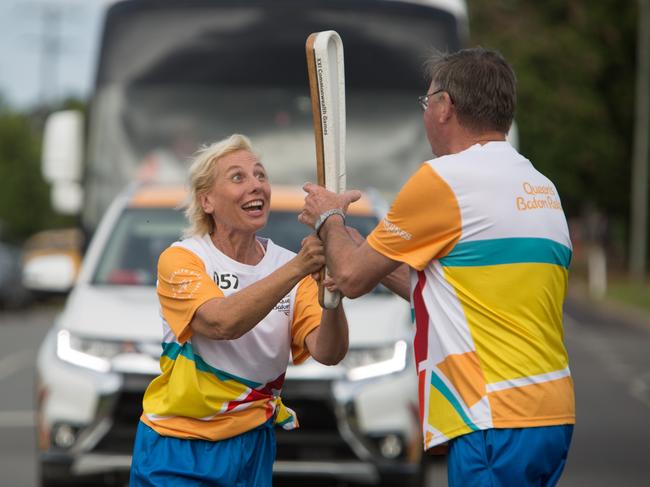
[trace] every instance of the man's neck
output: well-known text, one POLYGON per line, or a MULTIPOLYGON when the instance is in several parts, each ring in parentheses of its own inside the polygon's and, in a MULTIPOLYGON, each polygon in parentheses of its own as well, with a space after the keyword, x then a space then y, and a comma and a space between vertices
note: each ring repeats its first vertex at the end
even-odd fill
POLYGON ((464 130, 450 141, 448 154, 453 154, 461 152, 476 144, 484 145, 489 142, 500 141, 505 141, 506 137, 504 133, 496 131, 483 132, 479 133, 471 132, 464 130))

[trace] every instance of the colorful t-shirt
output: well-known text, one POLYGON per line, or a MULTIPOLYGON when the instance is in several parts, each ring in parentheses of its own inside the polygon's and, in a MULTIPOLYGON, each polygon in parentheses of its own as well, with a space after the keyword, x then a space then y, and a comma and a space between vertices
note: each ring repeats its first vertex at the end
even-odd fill
POLYGON ((506 142, 492 142, 482 146, 477 144, 462 152, 425 162, 400 191, 386 217, 369 236, 368 243, 381 254, 411 266, 411 298, 416 324, 414 349, 419 379, 419 401, 425 450, 471 431, 492 428, 513 428, 575 423, 574 393, 563 336, 562 311, 572 250, 567 224, 555 186, 506 142))
POLYGON ((320 324, 321 309, 318 303, 316 283, 308 275, 279 302, 259 324, 236 340, 214 340, 193 332, 189 325, 198 307, 210 299, 228 296, 264 278, 293 258, 295 254, 266 239, 257 239, 267 248, 264 257, 256 266, 246 265, 231 259, 216 248, 208 235, 178 241, 162 253, 159 260, 157 289, 163 325, 163 349, 160 361, 162 374, 152 381, 144 395, 142 421, 164 436, 216 440, 232 437, 255 428, 274 416, 276 423, 290 430, 298 424, 294 413, 282 405, 280 395, 287 366, 291 355, 294 363, 301 363, 309 357, 304 338, 320 324))

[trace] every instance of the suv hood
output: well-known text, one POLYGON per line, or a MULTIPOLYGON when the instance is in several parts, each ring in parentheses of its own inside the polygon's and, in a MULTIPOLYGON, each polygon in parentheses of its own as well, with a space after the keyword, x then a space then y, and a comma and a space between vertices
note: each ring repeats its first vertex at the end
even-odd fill
POLYGON ((154 287, 144 286, 102 286, 78 285, 70 296, 61 317, 61 323, 66 329, 84 336, 114 340, 153 341, 158 342, 162 341, 162 326, 159 310, 159 304, 154 287))
MULTIPOLYGON (((70 296, 61 317, 61 323, 66 329, 84 336, 114 340, 148 341, 159 342, 162 338, 162 326, 159 311, 159 304, 154 287, 78 285, 70 296)), ((410 316, 410 308, 407 302, 392 294, 370 294, 354 300, 345 299, 344 304, 350 328, 350 347, 376 346, 403 339, 410 339, 412 331, 410 316)))
POLYGON ((350 347, 367 347, 378 346, 402 339, 410 341, 413 330, 409 303, 396 295, 388 293, 384 294, 369 294, 353 300, 345 299, 344 306, 350 330, 350 347))

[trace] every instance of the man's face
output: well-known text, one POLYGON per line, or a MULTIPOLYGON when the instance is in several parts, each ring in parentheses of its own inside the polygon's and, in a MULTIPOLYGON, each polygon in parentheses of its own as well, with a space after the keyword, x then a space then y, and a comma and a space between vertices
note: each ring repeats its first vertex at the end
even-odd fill
POLYGON ((213 215, 217 227, 222 226, 234 230, 247 233, 253 233, 264 227, 267 221, 270 208, 270 187, 264 167, 254 154, 244 150, 240 150, 229 154, 220 159, 217 164, 214 184, 210 192, 203 198, 203 210, 213 215))
MULTIPOLYGON (((434 155, 441 155, 440 148, 439 133, 439 127, 437 123, 438 111, 439 113, 438 101, 440 93, 428 97, 428 104, 426 109, 423 113, 423 119, 426 135, 434 155)), ((432 81, 427 92, 428 93, 433 93, 438 90, 432 81)))

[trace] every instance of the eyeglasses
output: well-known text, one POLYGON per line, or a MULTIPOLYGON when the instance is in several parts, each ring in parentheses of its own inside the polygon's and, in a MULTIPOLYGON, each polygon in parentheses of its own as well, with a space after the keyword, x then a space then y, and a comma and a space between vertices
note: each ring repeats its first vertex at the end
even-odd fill
MULTIPOLYGON (((423 111, 425 111, 428 107, 428 101, 430 97, 444 91, 447 91, 444 89, 439 89, 435 91, 422 96, 418 96, 418 101, 423 111)), ((451 95, 450 98, 451 100, 451 95)), ((452 102, 453 104, 453 99, 452 102)))

